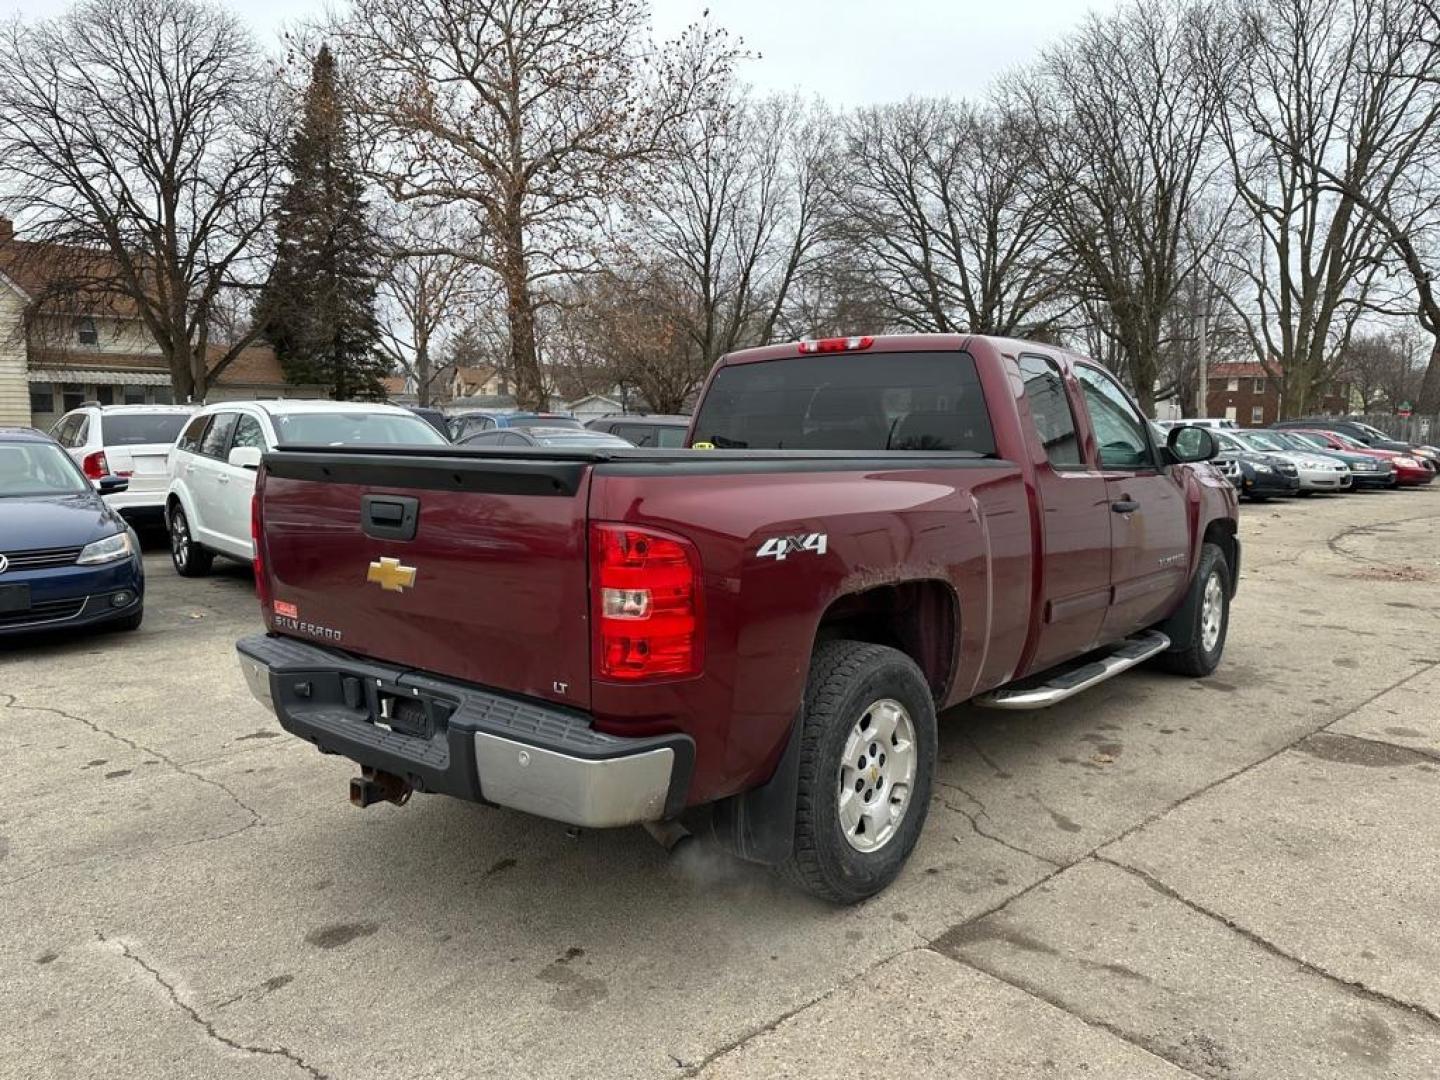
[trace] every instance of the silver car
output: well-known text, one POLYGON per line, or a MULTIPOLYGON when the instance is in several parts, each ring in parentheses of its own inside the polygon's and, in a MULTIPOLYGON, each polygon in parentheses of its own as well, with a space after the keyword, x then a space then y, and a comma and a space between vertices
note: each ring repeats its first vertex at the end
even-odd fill
POLYGON ((1353 477, 1351 470, 1345 463, 1329 457, 1297 451, 1267 431, 1242 430, 1228 433, 1253 451, 1268 453, 1290 462, 1296 466, 1302 494, 1314 491, 1347 491, 1352 487, 1353 477))

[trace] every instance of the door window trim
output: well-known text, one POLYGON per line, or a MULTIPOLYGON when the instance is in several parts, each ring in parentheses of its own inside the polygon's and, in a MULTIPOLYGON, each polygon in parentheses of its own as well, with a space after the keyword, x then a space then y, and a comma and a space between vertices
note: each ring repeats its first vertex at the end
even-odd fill
POLYGON ((1110 465, 1104 462, 1094 420, 1086 401, 1086 412, 1092 435, 1095 439, 1095 459, 1100 471, 1106 473, 1135 473, 1146 474, 1163 472, 1163 468, 1149 424, 1129 393, 1111 373, 1092 363, 1078 362, 1074 365, 1076 373, 1076 380, 1080 387, 1083 400, 1085 384, 1079 373, 1086 368, 1107 381, 1119 391, 1122 399, 1131 409, 1139 422, 1141 434, 1145 441, 1150 461, 1149 465, 1141 464, 1132 466, 1120 465, 1110 465))

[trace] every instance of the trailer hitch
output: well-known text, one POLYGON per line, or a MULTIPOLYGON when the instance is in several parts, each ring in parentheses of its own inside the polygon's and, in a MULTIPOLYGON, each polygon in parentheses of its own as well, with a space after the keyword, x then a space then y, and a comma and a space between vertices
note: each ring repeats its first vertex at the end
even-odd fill
POLYGON ((350 778, 349 798, 354 807, 363 808, 384 801, 400 806, 408 802, 413 792, 411 785, 401 778, 393 774, 365 766, 360 776, 350 778))

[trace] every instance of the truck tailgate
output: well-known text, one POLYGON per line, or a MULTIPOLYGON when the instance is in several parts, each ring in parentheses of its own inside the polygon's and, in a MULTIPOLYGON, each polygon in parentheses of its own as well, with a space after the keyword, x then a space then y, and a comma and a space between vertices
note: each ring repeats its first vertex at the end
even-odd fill
POLYGON ((329 644, 369 658, 582 708, 589 704, 590 656, 586 513, 590 476, 585 464, 494 460, 476 455, 423 457, 412 451, 402 459, 371 455, 284 452, 267 455, 260 487, 265 561, 273 607, 265 613, 273 630, 329 644), (408 511, 413 510, 413 537, 405 538, 408 511))

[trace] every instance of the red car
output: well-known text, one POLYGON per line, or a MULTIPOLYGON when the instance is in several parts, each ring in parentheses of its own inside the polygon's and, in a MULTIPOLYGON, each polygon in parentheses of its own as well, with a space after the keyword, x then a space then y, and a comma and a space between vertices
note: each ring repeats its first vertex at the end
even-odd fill
POLYGON ((899 874, 927 814, 937 755, 936 713, 964 701, 1012 710, 1049 706, 1148 659, 1195 678, 1219 664, 1241 559, 1235 490, 1206 461, 1217 449, 1209 431, 1181 426, 1159 441, 1124 387, 1101 367, 1046 344, 959 335, 832 338, 752 349, 720 359, 703 390, 685 448, 291 447, 265 456, 255 499, 256 575, 268 632, 237 643, 245 679, 286 730, 362 766, 350 796, 360 806, 435 791, 587 827, 645 824, 663 841, 699 817, 737 855, 785 868, 792 880, 835 902, 858 902, 899 874))
POLYGON ((1361 454, 1390 462, 1395 471, 1396 484, 1404 486, 1416 486, 1432 483, 1437 473, 1420 458, 1394 451, 1372 448, 1340 432, 1316 429, 1285 429, 1291 433, 1305 436, 1330 448, 1350 453, 1361 454))

